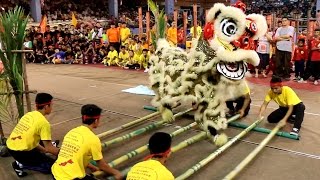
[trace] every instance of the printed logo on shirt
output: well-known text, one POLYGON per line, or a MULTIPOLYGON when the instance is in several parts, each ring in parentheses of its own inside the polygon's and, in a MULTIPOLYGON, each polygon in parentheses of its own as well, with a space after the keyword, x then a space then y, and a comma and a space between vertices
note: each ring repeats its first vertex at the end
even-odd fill
POLYGON ((12 137, 11 139, 13 140, 20 139, 21 141, 22 137, 20 136, 16 136, 18 137, 12 137))
POLYGON ((58 164, 61 166, 66 166, 68 164, 73 164, 73 163, 72 159, 69 159, 68 161, 58 164))

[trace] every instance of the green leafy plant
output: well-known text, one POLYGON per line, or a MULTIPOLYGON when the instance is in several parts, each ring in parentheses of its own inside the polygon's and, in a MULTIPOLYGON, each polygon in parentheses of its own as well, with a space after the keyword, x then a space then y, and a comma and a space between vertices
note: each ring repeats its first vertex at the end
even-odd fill
POLYGON ((152 0, 148 0, 148 5, 151 11, 155 18, 156 28, 157 29, 156 34, 151 34, 152 36, 152 43, 156 48, 156 40, 160 38, 165 38, 166 34, 166 25, 165 14, 163 10, 160 11, 160 13, 158 7, 152 0))
POLYGON ((22 63, 23 53, 15 53, 11 50, 22 50, 25 37, 25 31, 27 23, 28 16, 24 15, 24 10, 20 7, 15 7, 14 10, 11 10, 5 13, 0 14, 0 42, 2 46, 2 49, 0 49, 0 58, 2 61, 5 71, 1 76, 7 78, 10 85, 10 88, 13 92, 18 113, 20 119, 24 114, 23 89, 24 91, 23 82, 23 70, 22 63))

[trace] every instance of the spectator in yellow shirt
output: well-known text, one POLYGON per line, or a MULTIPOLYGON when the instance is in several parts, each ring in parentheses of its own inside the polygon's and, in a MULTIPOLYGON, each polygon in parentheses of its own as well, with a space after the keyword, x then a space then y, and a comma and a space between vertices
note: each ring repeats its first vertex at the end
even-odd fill
POLYGON ((271 113, 268 117, 268 123, 280 123, 284 126, 288 122, 294 124, 293 128, 290 134, 298 136, 304 117, 305 106, 294 91, 288 86, 283 86, 281 78, 273 77, 270 82, 271 89, 269 90, 261 107, 260 106, 259 116, 262 117, 270 101, 273 100, 279 105, 279 108, 271 113))
POLYGON ((120 35, 121 45, 125 45, 123 44, 128 42, 127 41, 131 34, 130 29, 127 27, 125 22, 122 23, 122 28, 120 30, 120 35))
POLYGON ((118 65, 118 53, 112 45, 109 46, 110 50, 108 53, 108 54, 104 59, 104 65, 107 66, 111 66, 118 65))
POLYGON ((197 38, 201 35, 202 31, 202 29, 200 23, 198 23, 198 24, 195 29, 193 25, 190 29, 190 33, 193 38, 197 38), (194 32, 196 29, 196 35, 194 32))
POLYGON ((250 89, 246 81, 240 86, 238 93, 235 98, 230 100, 226 101, 226 105, 229 110, 228 115, 230 117, 238 113, 240 114, 240 117, 244 117, 248 115, 250 108, 251 101, 250 94, 250 89), (233 105, 236 104, 236 106, 233 105))
POLYGON ((143 49, 142 54, 141 56, 140 54, 140 60, 139 58, 140 69, 144 68, 146 70, 143 72, 148 72, 149 70, 148 68, 150 56, 148 55, 148 51, 147 49, 143 49))
POLYGON ((133 50, 129 50, 129 59, 124 68, 127 69, 139 69, 140 66, 138 62, 140 61, 138 61, 139 57, 138 56, 134 54, 133 50))
POLYGON ((177 36, 177 28, 175 22, 172 22, 172 26, 167 30, 167 40, 169 41, 170 45, 175 46, 177 45, 177 39, 178 41, 177 36))
POLYGON ((142 49, 149 49, 149 44, 146 40, 146 37, 142 37, 141 40, 142 49))
POLYGON ((149 140, 149 144, 148 146, 150 153, 150 155, 145 158, 145 161, 138 163, 132 167, 127 176, 127 180, 147 180, 145 179, 152 180, 174 180, 174 176, 172 174, 164 165, 167 160, 170 156, 171 152, 171 142, 172 140, 170 135, 166 133, 162 132, 158 132, 154 134, 153 134, 149 140))
POLYGON ((45 153, 49 153, 53 155, 57 156, 60 150, 52 144, 51 140, 51 128, 49 123, 45 116, 50 114, 52 110, 52 101, 53 97, 49 94, 45 93, 38 93, 35 100, 36 106, 36 111, 29 112, 22 117, 11 133, 6 143, 8 148, 9 152, 15 160, 12 164, 12 166, 16 173, 19 177, 23 177, 27 175, 27 172, 23 171, 26 169, 32 170, 39 171, 43 173, 51 173, 51 167, 55 160, 45 154, 45 153))
POLYGON ((136 41, 138 42, 134 45, 133 50, 135 53, 136 54, 139 56, 143 53, 142 52, 143 49, 141 41, 136 41))
POLYGON ((119 55, 119 60, 118 64, 122 66, 122 67, 126 66, 124 65, 127 64, 129 60, 129 54, 127 50, 126 52, 125 46, 121 46, 121 49, 119 55))
POLYGON ((113 175, 118 179, 122 179, 121 173, 117 170, 110 167, 103 158, 103 157, 100 139, 92 131, 99 126, 101 113, 102 109, 94 104, 89 104, 82 106, 81 110, 82 120, 82 125, 71 130, 66 134, 63 140, 60 152, 56 161, 52 167, 52 174, 56 180, 66 180, 83 179, 87 180, 96 178, 86 174, 86 167, 94 171, 101 170, 108 174, 113 175), (97 162, 98 168, 90 164, 91 159, 97 162))

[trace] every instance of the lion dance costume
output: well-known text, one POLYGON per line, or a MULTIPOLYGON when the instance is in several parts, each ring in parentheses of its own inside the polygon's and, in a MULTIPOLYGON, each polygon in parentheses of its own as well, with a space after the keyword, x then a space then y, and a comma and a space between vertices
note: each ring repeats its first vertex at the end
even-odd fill
POLYGON ((226 6, 220 3, 216 3, 209 11, 207 15, 207 23, 202 34, 198 39, 193 41, 191 51, 188 53, 182 49, 175 47, 171 47, 167 41, 163 38, 157 39, 157 49, 154 56, 151 57, 150 62, 149 80, 156 95, 151 103, 160 110, 163 119, 172 122, 173 118, 172 108, 177 106, 182 102, 192 102, 198 107, 194 115, 195 120, 203 131, 206 131, 211 141, 220 146, 227 142, 227 137, 223 132, 227 127, 227 121, 225 113, 225 101, 234 97, 241 96, 239 89, 246 85, 244 83, 244 78, 247 71, 247 63, 257 66, 259 63, 259 58, 253 47, 254 41, 265 34, 267 29, 267 24, 265 19, 262 15, 254 14, 245 15, 245 5, 239 1, 235 6, 226 6))

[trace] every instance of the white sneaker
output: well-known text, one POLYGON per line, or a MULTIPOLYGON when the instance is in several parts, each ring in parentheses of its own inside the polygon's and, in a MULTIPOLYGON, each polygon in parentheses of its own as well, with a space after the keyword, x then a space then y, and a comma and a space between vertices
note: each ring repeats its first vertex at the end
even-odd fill
POLYGON ((314 85, 318 85, 318 81, 316 79, 314 82, 314 85))
POLYGON ((144 71, 145 73, 149 72, 149 69, 147 67, 144 71))
POLYGON ((307 83, 307 81, 306 81, 301 78, 301 79, 296 82, 300 83, 307 83))

